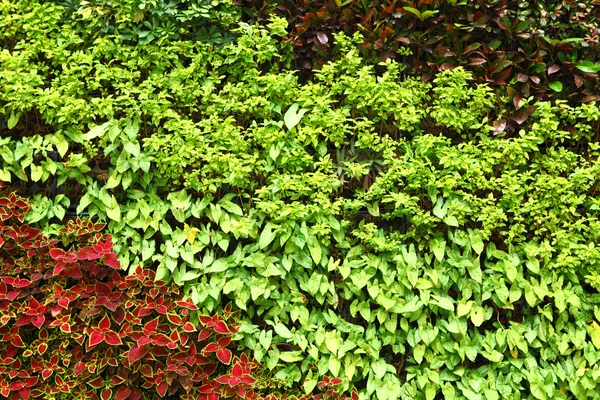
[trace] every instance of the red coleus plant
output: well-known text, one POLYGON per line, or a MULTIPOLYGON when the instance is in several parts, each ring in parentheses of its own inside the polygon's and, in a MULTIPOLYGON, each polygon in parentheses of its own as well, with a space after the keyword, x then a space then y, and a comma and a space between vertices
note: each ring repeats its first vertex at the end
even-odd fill
MULTIPOLYGON (((183 297, 177 286, 163 282, 155 282, 155 273, 138 267, 134 275, 127 276, 121 271, 109 236, 101 233, 104 225, 78 220, 69 222, 61 231, 68 243, 46 238, 39 230, 22 223, 30 205, 24 199, 12 194, 0 200, 0 397, 15 399, 67 397, 81 399, 141 399, 177 395, 182 399, 201 399, 212 400, 225 398, 262 399, 274 385, 258 363, 235 349, 232 335, 238 332, 230 306, 224 308, 223 315, 201 316, 194 305, 183 297)), ((327 387, 327 393, 313 398, 342 398, 327 387)), ((291 396, 276 396, 281 399, 291 396)))

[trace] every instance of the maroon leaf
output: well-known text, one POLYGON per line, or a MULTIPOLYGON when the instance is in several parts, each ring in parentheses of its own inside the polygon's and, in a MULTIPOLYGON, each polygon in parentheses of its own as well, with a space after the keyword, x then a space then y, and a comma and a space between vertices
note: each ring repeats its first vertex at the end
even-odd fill
POLYGON ((76 363, 74 367, 74 371, 76 375, 80 375, 85 369, 85 363, 84 363, 80 361, 76 363))
POLYGON ((100 343, 104 340, 104 334, 96 332, 92 332, 89 338, 88 347, 92 347, 100 343))
POLYGON ((530 80, 536 84, 539 84, 540 82, 540 78, 537 76, 530 76, 530 80))
MULTIPOLYGON (((102 377, 98 377, 86 383, 96 389, 98 389, 104 385, 104 380, 102 377)), ((112 395, 112 390, 109 394, 109 398, 111 393, 112 395)))
POLYGON ((191 323, 190 322, 186 322, 182 327, 183 331, 186 332, 192 332, 196 331, 196 330, 195 326, 191 323))
POLYGON ((108 332, 105 337, 105 340, 107 344, 112 345, 120 345, 123 343, 122 342, 119 336, 114 332, 108 332))
POLYGON ((167 315, 167 319, 173 324, 177 325, 181 325, 182 321, 182 318, 175 314, 169 313, 167 315))
POLYGON ((31 323, 37 328, 40 329, 44 323, 45 321, 45 317, 44 315, 41 315, 34 317, 31 319, 31 323))
POLYGON ((123 400, 128 398, 131 393, 131 389, 125 386, 120 386, 120 387, 117 392, 114 400, 123 400))
POLYGON ((219 333, 224 334, 230 334, 232 333, 229 328, 225 322, 221 320, 222 321, 218 321, 214 327, 214 330, 219 333))
POLYGON ((19 394, 20 398, 24 400, 28 400, 30 395, 31 389, 29 388, 23 388, 19 390, 19 394))
POLYGON ((173 342, 172 341, 170 338, 163 334, 159 333, 160 334, 155 334, 152 338, 153 343, 160 346, 165 346, 173 342))
POLYGON ((216 354, 218 359, 223 363, 229 365, 231 361, 232 356, 232 352, 228 349, 224 348, 219 348, 219 349, 216 354))
POLYGON ((239 378, 241 377, 243 373, 243 369, 240 363, 236 363, 232 369, 232 376, 234 377, 239 378))
POLYGON ((551 74, 553 74, 559 71, 560 70, 560 66, 556 64, 551 65, 553 66, 548 67, 547 73, 550 75, 551 74))
POLYGON ((111 323, 108 317, 108 315, 104 315, 104 316, 102 319, 99 323, 98 327, 101 331, 105 332, 109 330, 111 326, 111 323))
POLYGON ((215 343, 209 343, 202 351, 204 355, 206 355, 215 352, 219 350, 219 346, 215 343))
POLYGON ((198 337, 198 341, 203 341, 205 340, 212 335, 213 331, 211 328, 203 328, 199 333, 198 337))
POLYGON ((52 258, 56 260, 61 260, 65 258, 66 253, 64 250, 56 248, 54 248, 49 250, 49 252, 52 258))
POLYGON ((486 59, 482 58, 469 58, 469 62, 467 65, 471 66, 475 66, 484 64, 488 61, 486 59))
POLYGON ((112 390, 109 388, 104 388, 101 392, 100 396, 102 400, 108 400, 111 398, 112 394, 112 390))
POLYGON ((519 109, 521 105, 520 104, 522 100, 522 96, 518 93, 515 93, 514 97, 513 98, 513 104, 516 110, 518 110, 519 109))
POLYGON ((323 44, 327 44, 328 42, 328 38, 326 34, 322 32, 318 32, 317 35, 317 37, 320 43, 323 44))
POLYGON ((132 364, 137 361, 143 357, 147 354, 148 350, 145 346, 141 346, 133 345, 129 351, 128 354, 128 360, 130 364, 132 364))
POLYGON ((159 319, 158 317, 146 323, 143 328, 143 331, 145 335, 150 335, 155 332, 158 325, 159 319))
POLYGON ((526 107, 516 112, 512 115, 512 119, 520 125, 524 123, 535 111, 538 108, 535 106, 529 106, 531 107, 526 107))
POLYGON ((518 81, 523 83, 527 81, 529 78, 529 76, 525 74, 521 73, 518 73, 517 76, 518 81))
POLYGON ((218 346, 221 347, 225 347, 229 345, 231 341, 231 336, 225 336, 227 337, 223 337, 218 340, 218 346))
POLYGON ((168 387, 167 383, 166 382, 162 382, 157 386, 156 390, 160 397, 164 397, 167 391, 168 387))

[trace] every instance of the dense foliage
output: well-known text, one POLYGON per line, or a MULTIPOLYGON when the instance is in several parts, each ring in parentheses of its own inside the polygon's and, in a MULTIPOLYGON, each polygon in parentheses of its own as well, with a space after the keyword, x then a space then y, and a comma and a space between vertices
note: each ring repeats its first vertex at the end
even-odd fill
POLYGON ((246 21, 260 21, 272 12, 287 19, 291 28, 287 40, 294 42, 295 65, 306 73, 330 59, 334 33, 342 30, 350 35, 357 31, 363 33, 364 41, 359 47, 366 57, 383 60, 393 57, 409 66, 410 72, 430 81, 437 72, 461 65, 472 72, 477 82, 490 84, 496 91, 514 100, 514 108, 518 110, 521 99, 531 96, 541 100, 554 99, 565 99, 573 102, 598 100, 598 74, 600 67, 594 63, 599 57, 598 34, 598 20, 600 16, 600 2, 593 0, 575 1, 439 0, 399 1, 315 0, 307 1, 285 0, 239 0, 246 21), (407 58, 399 49, 404 45, 412 50, 412 56, 407 58))
MULTIPOLYGON (((104 225, 79 220, 70 222, 59 230, 62 240, 47 238, 37 229, 22 223, 30 205, 25 200, 10 192, 6 197, 0 198, 0 272, 0 354, 2 362, 0 381, 0 394, 11 399, 46 398, 111 399, 137 399, 178 394, 177 398, 211 400, 234 397, 251 400, 265 399, 264 392, 271 393, 277 391, 276 383, 263 373, 261 365, 235 349, 232 340, 238 329, 230 305, 222 310, 223 315, 203 316, 193 312, 197 309, 188 298, 185 302, 176 286, 155 280, 154 272, 139 268, 130 276, 123 276, 112 248, 111 238, 100 233, 104 225)), ((314 399, 340 398, 333 387, 339 382, 327 378, 321 383, 324 394, 314 399)))
MULTIPOLYGON (((460 49, 443 56, 447 68, 428 64, 430 79, 403 76, 404 66, 387 56, 383 62, 365 51, 365 37, 352 28, 317 40, 332 47, 320 66, 303 75, 293 68, 300 58, 284 19, 251 13, 222 1, 210 6, 208 14, 185 20, 180 17, 197 2, 174 3, 164 20, 158 14, 167 2, 88 2, 82 6, 26 0, 0 3, 0 179, 34 200, 24 220, 41 228, 45 236, 59 233, 55 223, 82 214, 106 223, 121 266, 133 276, 141 268, 190 300, 203 316, 236 313, 236 348, 264 367, 265 383, 313 394, 330 384, 368 399, 598 398, 600 374, 600 265, 598 209, 600 107, 590 98, 584 103, 565 77, 558 96, 529 96, 517 75, 510 90, 519 87, 521 97, 493 89, 515 74, 550 77, 551 62, 540 56, 547 75, 529 71, 532 60, 516 61, 508 33, 493 47, 465 3, 436 14, 432 1, 400 7, 387 21, 413 21, 403 29, 433 35, 446 18, 467 18, 492 63, 499 57, 511 58, 510 74, 500 80, 491 63, 485 73, 460 49), (185 28, 212 25, 222 38, 214 42, 185 28), (146 21, 167 21, 174 30, 143 34, 146 21)), ((597 65, 593 46, 588 46, 567 70, 590 81, 588 96, 594 96, 597 65)), ((497 18, 492 30, 514 24, 506 2, 491 3, 480 18, 497 18), (509 21, 498 19, 501 9, 509 21)), ((409 48, 392 47, 398 59, 409 55, 409 48)), ((394 42, 410 45, 416 61, 421 53, 411 40, 394 42)), ((182 388, 196 386, 177 373, 182 388)), ((454 40, 457 34, 450 32, 440 40, 454 40)), ((340 7, 360 7, 356 1, 340 7)), ((547 18, 531 11, 530 18, 547 18)))

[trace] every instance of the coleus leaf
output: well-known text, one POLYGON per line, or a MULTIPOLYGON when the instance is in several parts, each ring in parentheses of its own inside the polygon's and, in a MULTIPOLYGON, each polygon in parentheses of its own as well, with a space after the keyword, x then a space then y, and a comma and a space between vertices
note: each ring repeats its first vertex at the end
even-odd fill
POLYGON ((108 315, 104 315, 104 316, 99 323, 98 328, 103 332, 105 332, 109 330, 111 326, 111 323, 108 317, 108 315))
POLYGON ((115 398, 114 400, 123 400, 128 398, 131 393, 131 389, 125 386, 120 386, 116 393, 115 398))
POLYGON ((108 332, 105 337, 105 340, 107 344, 112 345, 121 345, 122 343, 121 339, 118 334, 117 334, 114 332, 108 332))
POLYGON ((200 341, 200 342, 205 340, 212 335, 213 331, 211 328, 204 328, 199 332, 198 337, 198 341, 200 341))
POLYGON ((145 335, 150 335, 154 333, 155 332, 158 325, 159 319, 159 317, 156 317, 156 318, 146 323, 143 328, 143 331, 145 335))
POLYGON ((147 354, 148 350, 145 346, 141 346, 133 345, 129 351, 128 354, 128 360, 130 364, 132 364, 137 361, 143 357, 147 354))
POLYGON ((168 388, 168 384, 166 382, 162 382, 157 386, 156 390, 159 395, 159 396, 164 397, 166 393, 168 388))
POLYGON ((216 354, 218 359, 223 363, 229 365, 231 361, 232 357, 232 353, 229 349, 225 348, 219 348, 219 349, 216 354))
POLYGON ((63 250, 58 248, 51 248, 49 252, 52 258, 56 260, 61 260, 65 258, 66 254, 67 253, 63 250))
POLYGON ((229 334, 233 333, 225 322, 221 320, 214 326, 214 330, 218 333, 225 334, 229 334))
MULTIPOLYGON (((98 377, 90 381, 87 381, 87 385, 88 384, 94 388, 97 389, 101 388, 104 384, 104 380, 102 377, 98 377)), ((112 391, 109 393, 112 394, 112 391)))
POLYGON ((104 334, 96 332, 92 332, 89 337, 88 346, 88 347, 92 347, 95 346, 100 343, 104 340, 104 334))
POLYGON ((215 352, 219 349, 219 346, 215 343, 208 343, 210 344, 206 345, 202 352, 205 355, 215 352))
POLYGON ((109 400, 112 396, 112 390, 109 388, 104 388, 101 392, 100 394, 100 398, 103 400, 109 400))

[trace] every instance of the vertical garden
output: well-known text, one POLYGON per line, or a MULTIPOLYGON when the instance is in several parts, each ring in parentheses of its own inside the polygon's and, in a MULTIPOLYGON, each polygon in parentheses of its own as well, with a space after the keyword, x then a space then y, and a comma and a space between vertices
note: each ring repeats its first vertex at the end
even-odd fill
POLYGON ((0 398, 17 399, 357 400, 362 399, 600 399, 600 2, 596 1, 334 0, 123 0, 0 0, 0 398))

